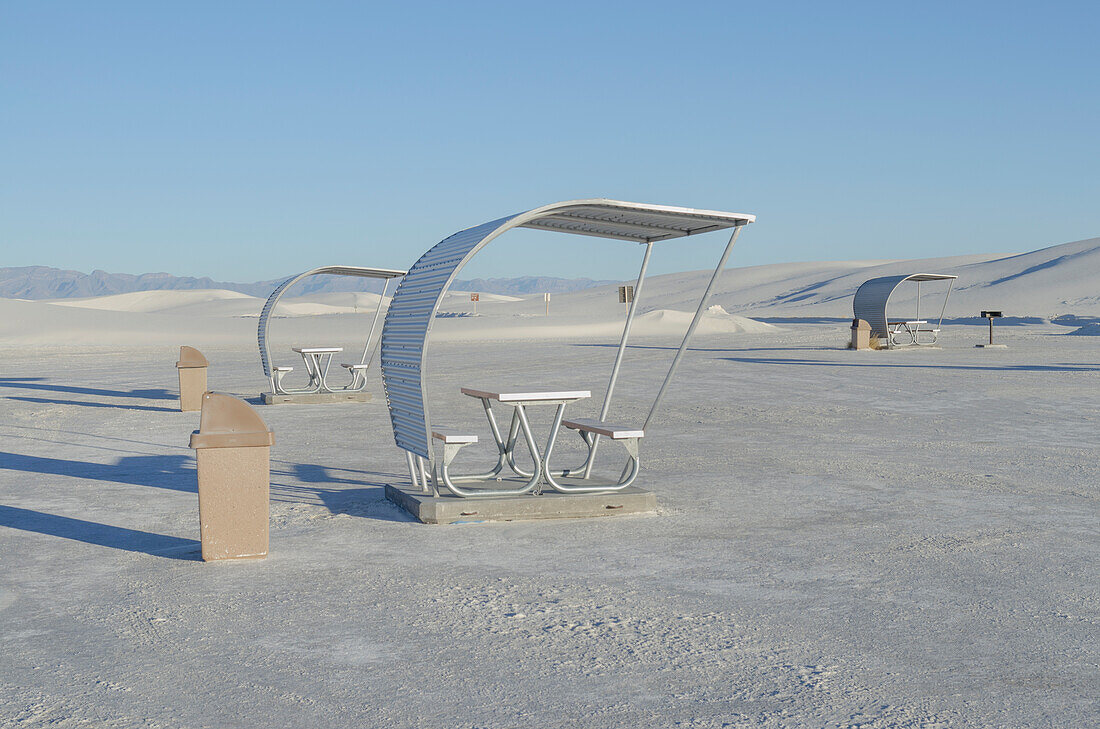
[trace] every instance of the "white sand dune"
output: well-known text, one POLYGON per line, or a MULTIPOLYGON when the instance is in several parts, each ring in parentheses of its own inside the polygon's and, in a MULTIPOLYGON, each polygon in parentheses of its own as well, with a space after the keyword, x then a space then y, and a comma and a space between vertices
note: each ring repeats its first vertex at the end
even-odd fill
MULTIPOLYGON (((135 313, 158 313, 194 317, 258 317, 264 304, 264 299, 228 290, 156 290, 88 298, 43 300, 37 303, 76 308, 135 313)), ((284 297, 276 307, 275 317, 319 316, 338 314, 356 314, 375 310, 380 298, 378 294, 362 292, 318 293, 299 297, 284 297)))
MULTIPOLYGON (((946 315, 950 318, 975 316, 983 309, 1001 309, 1006 315, 1051 318, 1064 314, 1100 315, 1100 237, 1046 248, 1022 255, 968 256, 861 264, 796 264, 738 269, 723 277, 715 299, 729 310, 753 316, 783 316, 850 317, 853 293, 863 281, 875 277, 905 273, 934 272, 959 275, 946 315)), ((903 309, 913 301, 913 288, 899 289, 890 303, 903 309)), ((939 313, 935 300, 936 285, 926 284, 922 292, 929 294, 927 313, 939 313)), ((679 275, 685 278, 679 285, 687 285, 688 274, 679 275)), ((660 285, 678 285, 671 280, 660 285)))
MULTIPOLYGON (((1074 316, 1087 319, 1100 315, 1100 239, 1090 239, 1016 255, 977 255, 902 261, 866 261, 781 264, 728 270, 712 296, 717 309, 703 319, 699 332, 731 335, 774 331, 758 318, 835 320, 850 317, 853 293, 863 281, 878 276, 917 272, 955 273, 960 276, 946 313, 947 320, 970 320, 982 309, 1001 309, 1011 323, 1022 324, 1064 316, 1066 325, 1081 326, 1074 316)), ((247 341, 255 336, 255 322, 264 300, 231 291, 207 290, 199 291, 152 291, 84 299, 37 301, 0 300, 0 344, 145 344, 181 341, 208 342, 247 341)), ((479 315, 438 319, 435 330, 442 340, 615 338, 621 330, 626 307, 618 303, 616 286, 553 295, 548 316, 542 295, 516 296, 482 294, 479 315)), ((379 294, 347 292, 285 298, 276 311, 279 332, 299 343, 325 343, 357 338, 369 328, 379 294)), ((697 271, 651 277, 639 299, 640 314, 635 325, 636 336, 673 337, 682 335, 711 272, 697 271)), ((461 314, 473 313, 468 291, 453 291, 441 310, 461 314)), ((922 315, 938 316, 943 287, 926 283, 922 315)), ((913 306, 912 287, 899 290, 890 304, 894 313, 913 306)))
MULTIPOLYGON (((779 331, 779 327, 771 324, 728 313, 719 304, 708 308, 701 319, 697 331, 701 333, 770 333, 779 331)), ((694 312, 661 309, 642 314, 638 319, 636 326, 643 330, 648 329, 656 333, 684 333, 694 316, 694 312)))
POLYGON ((32 302, 0 299, 0 344, 16 346, 39 345, 100 345, 115 346, 181 344, 187 341, 220 344, 239 343, 255 337, 255 323, 244 319, 220 317, 200 317, 160 312, 134 312, 59 305, 55 303, 32 302))
MULTIPOLYGON (((433 331, 433 338, 442 341, 461 341, 473 338, 490 340, 591 339, 615 340, 621 336, 624 323, 624 311, 613 311, 597 318, 574 314, 568 317, 468 317, 438 320, 433 331)), ((695 312, 659 309, 637 315, 632 326, 631 337, 661 337, 671 339, 682 339, 695 312)), ((740 316, 732 315, 717 306, 704 314, 697 329, 697 334, 766 334, 780 331, 779 327, 740 316)))
POLYGON ((445 298, 451 299, 454 298, 462 299, 472 304, 469 297, 471 293, 479 293, 479 303, 490 302, 514 302, 523 301, 524 297, 497 294, 474 292, 459 290, 450 290, 445 298))
MULTIPOLYGON (((318 293, 295 297, 285 296, 280 300, 277 311, 281 312, 285 304, 292 303, 312 303, 347 309, 349 313, 360 313, 364 311, 369 311, 373 312, 381 298, 379 294, 366 292, 333 292, 331 293, 318 293)), ((388 303, 390 296, 386 296, 384 300, 388 303)))
POLYGON ((218 289, 208 290, 160 290, 135 292, 97 297, 43 300, 42 303, 71 307, 114 311, 137 312, 148 312, 169 311, 203 303, 227 301, 255 303, 257 309, 262 305, 262 301, 256 297, 233 291, 218 289))

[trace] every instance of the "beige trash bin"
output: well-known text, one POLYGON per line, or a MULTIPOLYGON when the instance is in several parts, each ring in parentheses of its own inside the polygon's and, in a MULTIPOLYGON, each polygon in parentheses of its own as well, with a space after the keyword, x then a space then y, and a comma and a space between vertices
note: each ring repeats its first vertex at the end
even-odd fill
POLYGON ((202 398, 207 388, 207 368, 209 364, 207 360, 198 350, 188 346, 181 346, 179 360, 176 364, 178 370, 181 411, 199 411, 202 406, 202 398))
POLYGON ((870 349, 870 324, 864 320, 856 318, 852 320, 851 331, 851 341, 850 348, 855 350, 870 349))
POLYGON ((196 450, 202 556, 205 561, 228 559, 263 558, 268 552, 269 491, 270 476, 269 463, 273 434, 253 409, 242 400, 224 394, 206 393, 202 397, 200 428, 191 435, 190 447, 196 450))

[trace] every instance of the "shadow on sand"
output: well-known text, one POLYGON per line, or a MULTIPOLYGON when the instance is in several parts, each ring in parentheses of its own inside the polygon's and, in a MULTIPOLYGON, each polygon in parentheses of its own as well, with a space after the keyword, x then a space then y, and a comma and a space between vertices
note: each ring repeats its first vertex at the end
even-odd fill
MULTIPOLYGON (((272 461, 271 500, 278 502, 322 505, 334 514, 345 514, 389 521, 409 521, 405 514, 384 499, 384 484, 400 480, 397 474, 330 468, 319 465, 272 461), (336 470, 345 475, 335 475, 336 470)), ((114 464, 109 464, 0 452, 0 470, 71 477, 80 479, 159 488, 182 492, 197 493, 197 477, 194 456, 181 454, 124 456, 114 464)))
POLYGON ((271 501, 287 503, 320 504, 333 514, 343 514, 385 521, 406 522, 415 521, 410 516, 384 498, 384 485, 397 481, 402 477, 395 474, 335 469, 313 464, 290 464, 290 470, 272 470, 271 501), (332 474, 333 470, 366 475, 367 479, 343 477, 332 474), (302 483, 278 483, 274 480, 278 476, 290 476, 302 483), (341 486, 336 488, 327 485, 341 486))
POLYGON ((200 560, 200 543, 196 540, 164 535, 51 514, 15 507, 0 505, 0 526, 48 535, 96 545, 172 559, 192 561, 200 560))
MULTIPOLYGON (((152 447, 159 449, 169 449, 180 450, 190 453, 190 447, 152 441, 140 440, 59 428, 47 428, 7 423, 0 423, 0 428, 10 429, 55 435, 59 434, 72 435, 106 441, 152 447)), ((77 444, 71 439, 56 440, 29 435, 16 435, 12 437, 24 439, 38 440, 44 442, 77 444)), ((83 443, 79 443, 80 447, 114 450, 123 450, 83 443)), ((142 451, 128 449, 127 452, 141 453, 142 451)))
POLYGON ((127 405, 98 402, 21 396, 9 396, 4 399, 36 403, 70 405, 97 408, 125 409, 137 411, 160 412, 181 412, 177 409, 154 406, 138 405, 127 405))
POLYGON ((125 397, 158 400, 172 400, 178 397, 178 393, 161 388, 153 389, 119 390, 113 390, 65 385, 46 384, 40 381, 46 378, 36 377, 21 378, 17 377, 5 377, 0 379, 0 387, 58 392, 108 397, 125 397))
POLYGON ((0 452, 0 469, 64 476, 92 480, 153 487, 186 492, 197 492, 197 483, 193 456, 188 455, 147 455, 122 457, 113 465, 4 452, 0 452))
MULTIPOLYGON (((788 351, 833 351, 845 348, 841 346, 809 345, 790 345, 778 347, 722 347, 718 348, 708 347, 689 346, 686 351, 719 353, 732 352, 788 351)), ((658 350, 675 351, 679 348, 678 344, 668 345, 628 344, 626 349, 647 350, 658 350)), ((615 343, 573 343, 569 346, 582 347, 591 347, 616 349, 619 345, 615 343)))
POLYGON ((950 365, 929 363, 925 364, 909 363, 910 364, 865 361, 861 362, 841 362, 805 359, 736 357, 724 357, 720 359, 732 362, 756 364, 837 367, 848 367, 853 368, 870 367, 974 371, 1019 372, 1100 372, 1100 366, 1065 363, 1049 365, 950 365))

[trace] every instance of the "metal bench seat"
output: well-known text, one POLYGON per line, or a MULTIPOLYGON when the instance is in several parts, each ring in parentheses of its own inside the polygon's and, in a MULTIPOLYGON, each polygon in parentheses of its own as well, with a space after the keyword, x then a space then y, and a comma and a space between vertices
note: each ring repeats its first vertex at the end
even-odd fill
POLYGON ((612 423, 594 418, 562 419, 562 425, 577 432, 589 450, 585 461, 580 467, 551 472, 547 470, 546 478, 557 491, 579 493, 601 491, 617 491, 630 486, 638 474, 640 465, 639 454, 639 440, 645 436, 644 428, 640 428, 612 423), (598 437, 604 437, 620 444, 627 450, 628 460, 616 482, 607 485, 593 486, 588 483, 594 461, 598 437), (569 477, 579 477, 580 484, 569 484, 564 480, 569 477))
POLYGON ((601 435, 615 440, 644 438, 644 430, 637 428, 603 422, 597 419, 584 418, 569 420, 563 420, 562 425, 569 429, 601 435))
POLYGON ((346 369, 352 375, 352 380, 350 385, 346 389, 352 391, 357 391, 364 388, 366 383, 366 373, 369 368, 369 364, 361 363, 357 364, 349 363, 341 363, 341 367, 346 369))
POLYGON ((432 432, 432 437, 439 440, 446 444, 469 444, 478 442, 478 436, 475 434, 468 434, 458 429, 452 428, 435 427, 432 432))
POLYGON ((295 367, 289 366, 271 366, 271 380, 273 392, 278 393, 284 392, 282 385, 282 378, 288 373, 293 371, 295 367))
MULTIPOLYGON (((456 428, 433 427, 431 433, 433 439, 443 443, 443 458, 433 460, 430 479, 421 467, 422 488, 429 489, 433 495, 439 496, 439 485, 443 484, 450 492, 459 497, 491 497, 528 493, 537 485, 540 475, 537 469, 523 486, 513 489, 490 488, 470 489, 457 485, 463 482, 479 482, 482 486, 495 485, 503 480, 496 477, 500 470, 502 461, 493 472, 473 475, 454 475, 450 473, 451 465, 460 450, 468 445, 479 443, 478 435, 456 428)), ((411 470, 415 473, 416 469, 412 455, 408 455, 411 470)))

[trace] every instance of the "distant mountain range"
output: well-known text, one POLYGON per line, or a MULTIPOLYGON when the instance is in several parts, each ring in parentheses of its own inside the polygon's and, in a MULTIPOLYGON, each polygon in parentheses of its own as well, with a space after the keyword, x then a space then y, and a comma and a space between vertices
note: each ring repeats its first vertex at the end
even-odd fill
MULTIPOLYGON (((82 298, 151 290, 177 290, 222 289, 265 298, 284 278, 250 283, 222 282, 209 278, 179 277, 167 273, 121 274, 95 270, 91 274, 42 266, 0 268, 0 298, 33 299, 82 298)), ((510 295, 569 292, 614 283, 610 280, 574 279, 535 276, 457 280, 451 289, 510 295)), ((381 291, 381 280, 333 276, 318 276, 306 279, 295 287, 297 295, 352 291, 381 291)))

